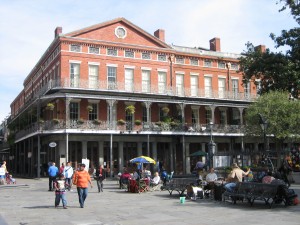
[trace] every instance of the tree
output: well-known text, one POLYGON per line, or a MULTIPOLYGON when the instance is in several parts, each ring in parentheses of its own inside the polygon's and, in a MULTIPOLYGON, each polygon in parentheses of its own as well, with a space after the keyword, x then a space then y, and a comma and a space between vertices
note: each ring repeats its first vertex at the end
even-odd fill
MULTIPOLYGON (((268 92, 276 90, 283 91, 287 91, 295 98, 299 98, 300 82, 300 27, 296 27, 289 30, 282 30, 281 36, 277 36, 271 32, 270 36, 275 43, 276 48, 283 46, 289 47, 286 53, 278 52, 272 52, 267 48, 265 52, 261 52, 259 48, 254 47, 252 43, 248 42, 246 45, 247 49, 243 54, 244 56, 240 58, 240 71, 243 73, 244 83, 248 82, 251 79, 260 79, 260 94, 268 93, 268 92)), ((284 3, 284 5, 279 11, 290 9, 291 14, 298 24, 300 24, 300 1, 296 0, 280 0, 280 3, 284 3)))
POLYGON ((246 131, 246 135, 261 135, 262 131, 259 124, 259 112, 268 122, 268 126, 266 131, 266 135, 273 136, 275 143, 282 144, 285 140, 289 139, 291 140, 300 139, 299 133, 300 121, 300 101, 292 101, 288 99, 288 92, 272 91, 261 96, 257 101, 250 105, 247 109, 246 117, 245 118, 247 126, 246 131))

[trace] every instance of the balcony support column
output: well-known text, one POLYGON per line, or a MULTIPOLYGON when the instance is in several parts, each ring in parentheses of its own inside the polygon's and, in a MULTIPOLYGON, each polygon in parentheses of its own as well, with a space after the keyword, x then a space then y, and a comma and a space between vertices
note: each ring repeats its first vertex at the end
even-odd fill
POLYGON ((116 102, 117 101, 113 99, 109 99, 108 101, 107 99, 107 102, 109 106, 109 129, 112 130, 113 128, 113 123, 112 125, 113 119, 113 107, 116 102))
POLYGON ((211 114, 211 118, 212 116, 211 121, 214 125, 215 123, 215 110, 216 106, 214 105, 210 105, 209 108, 210 106, 211 114))
POLYGON ((152 102, 144 102, 146 108, 147 114, 147 122, 149 125, 151 121, 150 114, 150 110, 152 102))
POLYGON ((239 109, 240 117, 240 125, 243 125, 243 112, 244 108, 243 107, 239 107, 241 108, 237 108, 239 109))

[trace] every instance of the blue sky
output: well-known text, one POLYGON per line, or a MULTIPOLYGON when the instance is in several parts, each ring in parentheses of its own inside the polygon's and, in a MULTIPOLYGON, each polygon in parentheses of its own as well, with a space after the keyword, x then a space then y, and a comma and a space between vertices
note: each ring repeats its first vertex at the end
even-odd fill
POLYGON ((221 41, 221 52, 241 53, 246 49, 244 44, 249 41, 256 45, 263 44, 275 52, 274 43, 269 37, 270 32, 280 35, 281 30, 293 28, 297 25, 288 11, 279 13, 280 5, 276 5, 277 0, 83 0, 0 0, 0 41, 1 45, 0 56, 0 123, 10 112, 10 104, 22 90, 24 80, 50 44, 54 38, 54 31, 57 26, 63 26, 63 34, 79 29, 120 17, 125 18, 151 34, 158 29, 165 29, 166 43, 191 47, 200 47, 209 48, 209 40, 214 37, 219 37, 221 41))

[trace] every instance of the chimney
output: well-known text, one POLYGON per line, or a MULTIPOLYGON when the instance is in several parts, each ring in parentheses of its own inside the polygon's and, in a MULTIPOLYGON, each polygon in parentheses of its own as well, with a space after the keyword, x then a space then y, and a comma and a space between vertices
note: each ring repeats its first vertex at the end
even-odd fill
POLYGON ((210 45, 210 50, 212 51, 216 51, 220 52, 221 50, 220 42, 220 38, 214 37, 216 38, 214 38, 209 41, 210 45))
POLYGON ((257 50, 261 52, 261 53, 265 53, 266 51, 266 46, 264 45, 259 45, 255 47, 255 50, 257 50))
POLYGON ((159 29, 154 32, 154 36, 158 38, 162 41, 165 42, 165 31, 163 29, 159 29))
POLYGON ((55 32, 55 38, 59 36, 62 32, 62 27, 56 27, 55 32))

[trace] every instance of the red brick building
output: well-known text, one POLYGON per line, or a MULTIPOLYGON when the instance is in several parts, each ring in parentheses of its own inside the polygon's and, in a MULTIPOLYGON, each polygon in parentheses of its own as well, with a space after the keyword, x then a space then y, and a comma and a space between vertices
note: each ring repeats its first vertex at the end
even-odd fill
MULTIPOLYGON (((55 37, 53 41, 24 81, 24 88, 11 104, 12 126, 15 133, 15 145, 11 152, 10 163, 16 172, 34 176, 37 165, 53 160, 59 163, 64 161, 81 162, 82 157, 90 159, 92 164, 102 164, 109 165, 112 158, 116 172, 127 166, 128 160, 139 155, 148 155, 163 162, 167 170, 185 174, 190 172, 192 165, 196 159, 189 156, 199 150, 209 152, 207 144, 212 137, 217 146, 214 155, 214 166, 224 165, 233 158, 239 159, 242 150, 246 156, 257 152, 261 144, 256 140, 245 139, 242 130, 244 124, 243 117, 248 104, 256 98, 256 87, 252 81, 243 85, 241 74, 237 72, 240 54, 221 52, 221 42, 219 38, 214 38, 209 41, 209 48, 175 46, 165 43, 165 31, 160 29, 152 35, 122 17, 114 20, 98 24, 69 33, 63 34, 61 26, 55 29, 55 37), (55 142, 57 147, 49 147, 50 142, 55 142), (208 125, 212 121, 212 130, 208 125)), ((245 157, 243 163, 247 163, 250 158, 245 157)))

